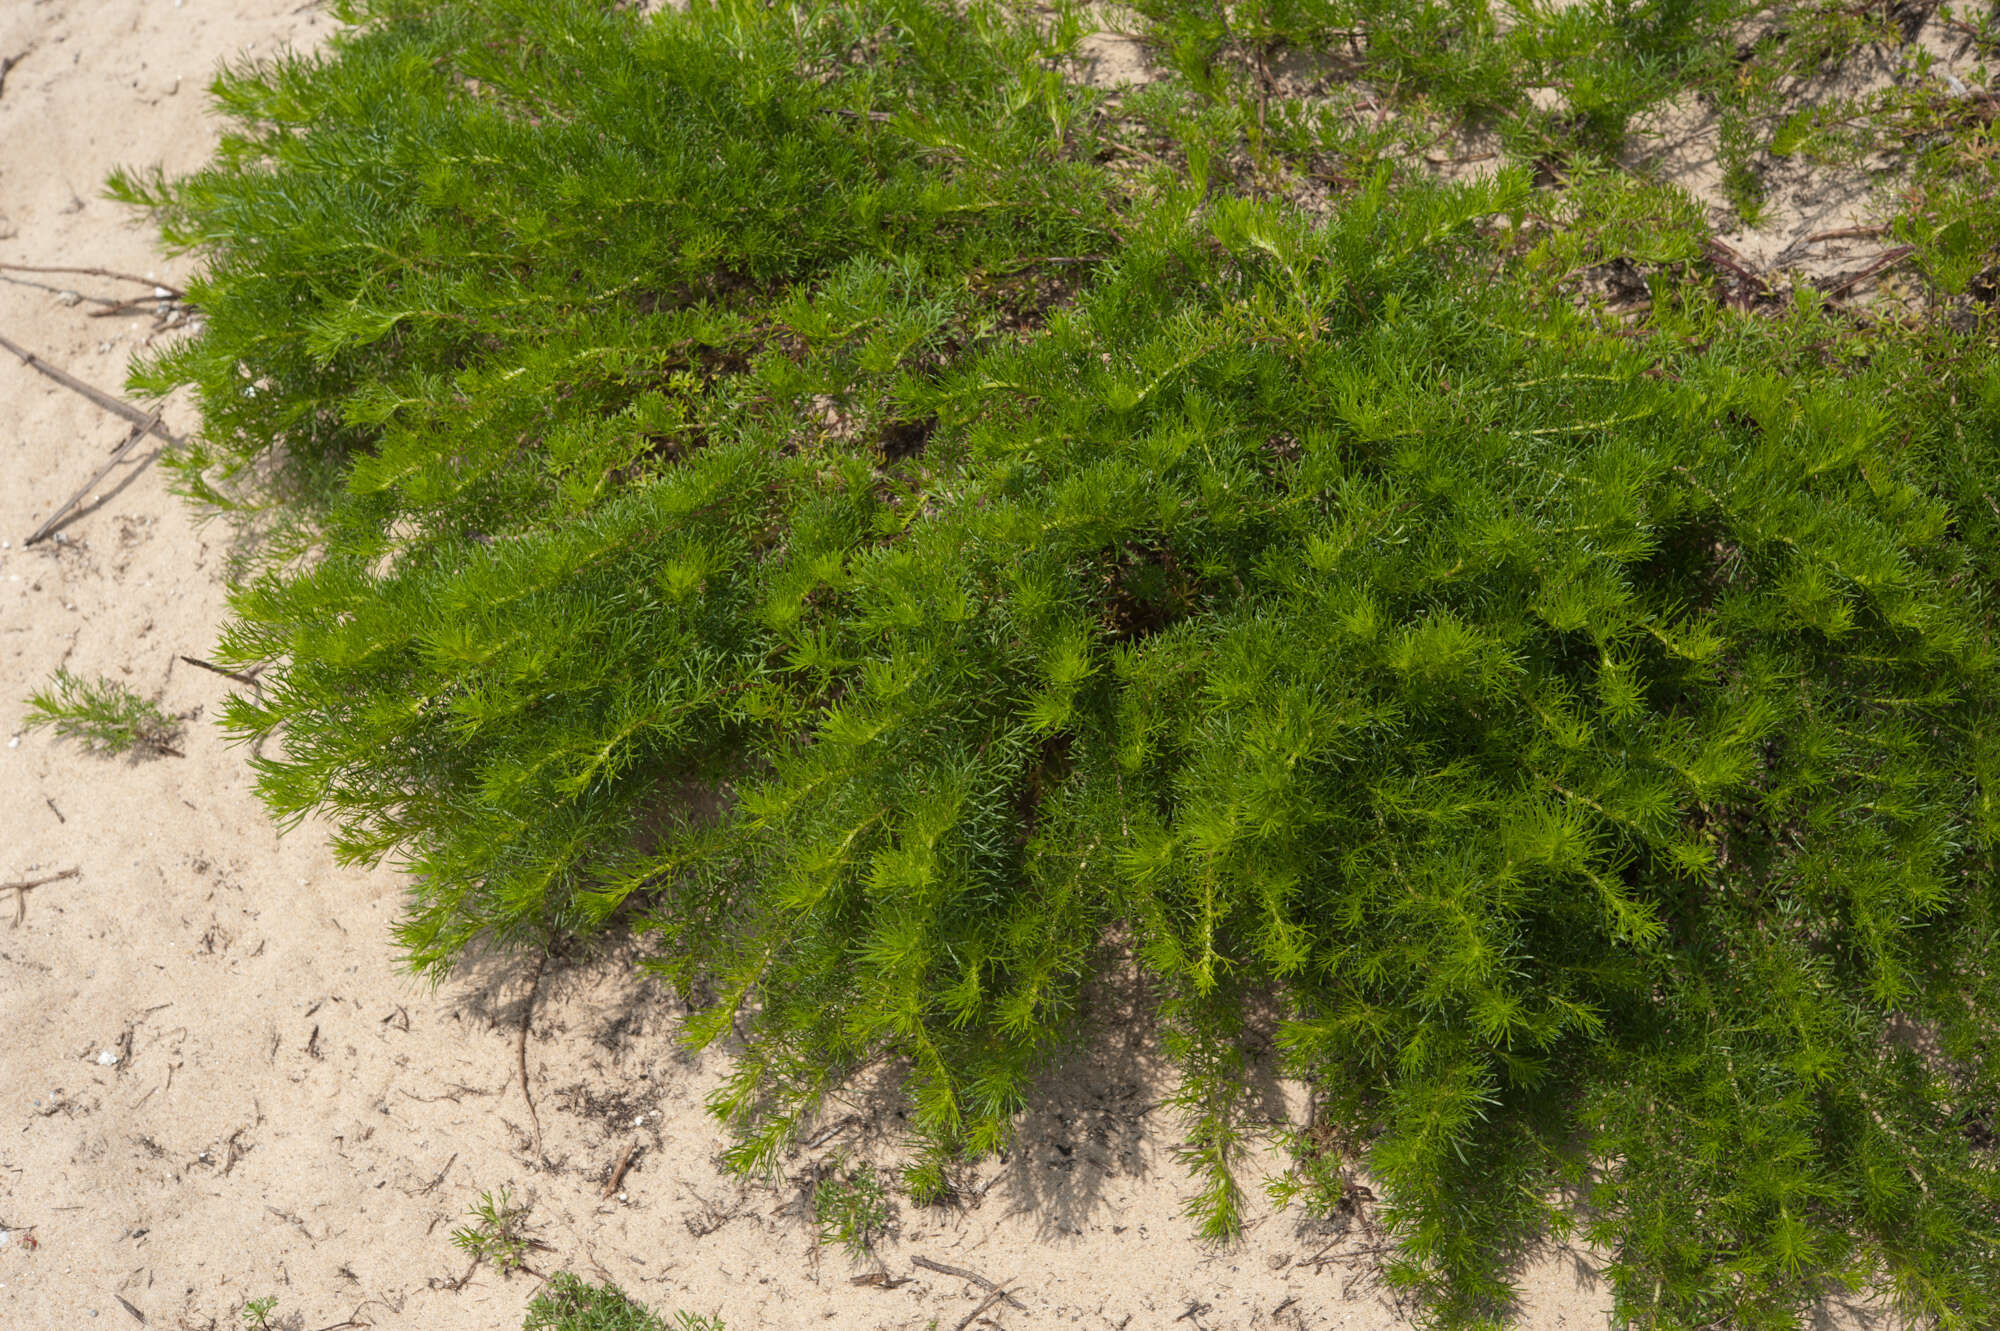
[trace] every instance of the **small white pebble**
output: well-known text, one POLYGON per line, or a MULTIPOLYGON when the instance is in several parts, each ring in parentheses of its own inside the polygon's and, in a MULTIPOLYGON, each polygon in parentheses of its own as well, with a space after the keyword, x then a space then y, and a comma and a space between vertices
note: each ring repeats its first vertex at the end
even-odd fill
POLYGON ((96 1057, 97 1064, 104 1067, 116 1066, 120 1060, 120 1055, 113 1051, 108 1049, 99 1052, 96 1057))
POLYGON ((625 1202, 629 1200, 627 1192, 621 1191, 617 1195, 617 1199, 621 1202, 625 1202))
POLYGON ((160 286, 155 286, 153 296, 160 298, 169 298, 172 293, 168 288, 160 286))
POLYGON ((14 749, 19 747, 20 741, 19 736, 14 736, 9 738, 8 747, 14 749))
POLYGON ((636 1116, 633 1125, 636 1127, 643 1126, 647 1117, 643 1113, 636 1116))

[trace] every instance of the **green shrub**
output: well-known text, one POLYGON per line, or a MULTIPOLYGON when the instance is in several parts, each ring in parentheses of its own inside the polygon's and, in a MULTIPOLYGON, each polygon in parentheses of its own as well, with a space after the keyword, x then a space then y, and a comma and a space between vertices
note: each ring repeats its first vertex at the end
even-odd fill
MULTIPOLYGON (((1510 240, 1537 201, 1519 173, 1454 191, 1374 174, 1311 215, 1210 175, 1212 141, 1135 174, 1121 137, 1193 124, 1165 99, 1134 99, 1136 126, 1059 72, 1073 29, 893 0, 791 8, 724 2, 644 19, 612 5, 383 2, 328 54, 235 71, 217 89, 236 126, 212 168, 182 181, 120 179, 208 269, 192 289, 206 328, 142 370, 141 388, 195 386, 207 429, 178 465, 186 488, 261 525, 233 595, 224 659, 279 663, 227 715, 237 736, 283 741, 258 778, 279 817, 326 811, 344 857, 411 868, 410 960, 436 975, 478 936, 526 946, 640 917, 707 1041, 740 1021, 749 1041, 715 1108, 742 1131, 736 1165, 767 1167, 832 1089, 882 1059, 904 1066, 926 1194, 945 1191, 939 1161, 1000 1147, 1035 1077, 1078 1031, 1083 982, 1129 947, 1158 996, 1206 1234, 1233 1232, 1249 1135, 1248 1049, 1266 1034, 1317 1097, 1311 1142, 1361 1141, 1404 1255, 1394 1274, 1453 1324, 1505 1314, 1510 1264, 1546 1228, 1576 1223, 1606 1254, 1621 1316, 1641 1325, 1787 1326, 1842 1280, 1873 1281, 1910 1309, 1967 1327, 1997 1315, 1994 790, 2000 371, 1984 333, 1862 324, 1812 298, 1761 322, 1726 312, 1685 269, 1661 268, 1643 336, 1606 333, 1510 240)), ((1279 1189, 1331 1206, 1343 1179, 1314 1144, 1279 1189)))

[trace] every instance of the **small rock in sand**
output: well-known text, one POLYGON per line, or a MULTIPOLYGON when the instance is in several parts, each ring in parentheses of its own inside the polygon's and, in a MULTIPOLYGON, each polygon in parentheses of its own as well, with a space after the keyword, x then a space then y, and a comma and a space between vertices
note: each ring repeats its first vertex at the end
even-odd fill
POLYGON ((95 1061, 99 1066, 110 1067, 117 1065, 120 1061, 120 1054, 108 1049, 98 1052, 95 1061))

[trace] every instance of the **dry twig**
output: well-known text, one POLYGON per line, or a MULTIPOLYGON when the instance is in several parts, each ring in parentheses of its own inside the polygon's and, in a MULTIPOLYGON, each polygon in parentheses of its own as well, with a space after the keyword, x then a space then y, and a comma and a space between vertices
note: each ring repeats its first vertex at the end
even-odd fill
POLYGON ((1003 1286, 971 1270, 942 1263, 918 1255, 911 1258, 913 1265, 933 1272, 966 1280, 981 1288, 1000 1296, 1017 1309, 1025 1310, 1025 1306, 1004 1290, 1003 1286))
POLYGON ((1005 1288, 999 1288, 989 1295, 957 1324, 953 1331, 965 1331, 979 1317, 995 1304, 1003 1300, 1015 1302, 1005 1288))
POLYGON ((124 400, 88 384, 51 365, 35 354, 0 334, 0 348, 12 353, 26 365, 86 398, 102 409, 122 417, 135 424, 144 424, 149 431, 170 445, 179 446, 183 441, 159 423, 157 413, 151 416, 124 400))
POLYGON ((1863 268, 1844 278, 1827 289, 1825 293, 1828 297, 1836 297, 1844 294, 1860 283, 1879 274, 1915 253, 1915 246, 1902 246, 1885 252, 1863 268))
POLYGON ((12 927, 18 928, 25 919, 25 901, 27 892, 46 884, 75 877, 80 873, 80 869, 73 867, 64 871, 34 879, 0 884, 0 891, 13 890, 16 895, 16 912, 12 927))
POLYGON ((1883 226, 1858 226, 1831 230, 1807 236, 1803 243, 1809 244, 1838 239, 1855 239, 1870 238, 1886 234, 1890 228, 1883 226))
POLYGON ((246 674, 224 668, 206 660, 182 654, 179 659, 186 663, 253 687, 258 686, 259 682, 257 677, 265 667, 261 665, 252 668, 252 671, 246 674))
POLYGON ((427 1195, 436 1189, 444 1180, 458 1157, 458 1153, 454 1152, 445 1165, 438 1173, 417 1195, 427 1195))
POLYGON ((910 1282, 910 1277, 895 1277, 884 1271, 866 1273, 850 1278, 850 1286, 871 1287, 892 1290, 910 1282))
POLYGON ((640 1150, 640 1144, 634 1141, 612 1172, 602 1192, 602 1197, 608 1199, 617 1193, 627 1172, 640 1150))
POLYGON ((89 479, 52 512, 50 516, 23 542, 24 546, 31 546, 47 538, 63 525, 75 507, 119 465, 136 445, 150 435, 161 417, 161 410, 156 407, 142 422, 135 424, 105 462, 89 479))
POLYGON ((13 263, 0 263, 0 270, 33 273, 96 276, 137 283, 165 293, 164 297, 155 295, 149 299, 171 298, 177 300, 185 300, 185 291, 155 279, 97 267, 41 266, 13 263))
POLYGON ((1722 241, 1710 238, 1706 243, 1707 256, 1711 263, 1735 276, 1746 289, 1754 284, 1759 295, 1768 296, 1772 294, 1771 284, 1765 276, 1749 266, 1748 262, 1742 255, 1722 241))

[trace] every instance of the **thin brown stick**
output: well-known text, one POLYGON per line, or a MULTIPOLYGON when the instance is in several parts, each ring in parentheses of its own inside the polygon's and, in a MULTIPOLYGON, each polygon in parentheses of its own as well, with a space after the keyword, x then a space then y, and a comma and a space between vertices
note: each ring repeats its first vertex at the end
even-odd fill
POLYGON ((1707 254, 1712 263, 1736 276, 1742 282, 1755 284, 1766 296, 1771 293, 1770 283, 1762 274, 1751 268, 1743 256, 1725 243, 1711 238, 1706 243, 1707 254))
POLYGON ((1877 237, 1888 233, 1890 228, 1886 226, 1858 226, 1837 229, 1819 233, 1806 237, 1803 243, 1808 244, 1837 239, 1857 239, 1877 237))
POLYGON ((246 674, 230 670, 205 660, 182 654, 178 658, 184 662, 253 687, 257 686, 259 682, 257 676, 263 670, 262 666, 254 667, 252 673, 246 674))
POLYGON ((447 1163, 431 1181, 417 1195, 426 1195, 434 1191, 444 1180, 458 1157, 458 1153, 454 1152, 447 1163))
POLYGON ((0 334, 0 348, 13 353, 26 365, 86 398, 102 409, 122 417, 135 424, 147 423, 149 431, 171 445, 179 446, 183 441, 159 423, 157 415, 151 416, 124 400, 88 384, 51 365, 23 347, 0 334))
POLYGON ((57 873, 34 879, 0 884, 0 890, 9 890, 24 891, 50 883, 74 877, 80 873, 80 869, 74 867, 57 873))
POLYGON ((529 1087, 526 1050, 534 1005, 550 955, 545 951, 537 963, 525 1003, 517 1045, 517 1064, 523 1097, 533 1126, 535 1154, 538 1162, 546 1164, 541 1127, 529 1087))
POLYGON ((37 530, 25 539, 24 546, 31 546, 45 539, 56 531, 71 516, 71 511, 121 463, 135 446, 150 435, 159 421, 161 409, 156 407, 142 422, 133 426, 124 439, 88 481, 63 502, 37 530))
POLYGON ((1860 283, 1879 274, 1915 253, 1915 246, 1904 246, 1884 252, 1864 268, 1848 276, 1825 291, 1827 297, 1836 297, 1844 294, 1860 283))
POLYGON ((1344 1240, 1343 1236, 1329 1243, 1311 1257, 1299 1262, 1300 1266, 1311 1265, 1316 1271, 1328 1262, 1343 1261, 1359 1257, 1381 1256, 1398 1251, 1398 1245, 1390 1243, 1379 1244, 1338 1253, 1332 1251, 1344 1240))
POLYGON ((1006 1288, 999 1288, 989 1295, 957 1324, 953 1331, 964 1331, 990 1307, 1004 1299, 1013 1301, 1006 1288))
POLYGON ((167 298, 184 299, 186 294, 183 290, 152 278, 96 267, 43 266, 13 263, 0 263, 0 270, 49 274, 61 274, 94 276, 126 281, 148 286, 167 293, 167 298))
POLYGON ((1960 20, 1945 16, 1933 16, 1939 25, 1959 32, 1973 39, 1991 45, 1995 40, 1995 34, 1960 20))
POLYGON ((10 276, 0 273, 0 282, 33 288, 61 296, 65 295, 74 296, 78 300, 101 306, 110 307, 114 310, 122 308, 127 302, 113 299, 33 280, 10 276))
POLYGON ((172 298, 147 296, 120 301, 100 302, 106 307, 88 312, 86 317, 97 318, 117 317, 129 314, 140 313, 156 314, 161 312, 158 308, 161 302, 172 302, 172 298))
MULTIPOLYGON (((966 1280, 990 1292, 1002 1292, 1003 1286, 971 1270, 934 1261, 920 1255, 916 1255, 911 1258, 913 1265, 941 1274, 966 1280)), ((1005 1299, 1016 1308, 1025 1310, 1025 1306, 1008 1294, 1005 1299)))
POLYGON ((624 1178, 640 1149, 640 1144, 635 1141, 628 1149, 624 1156, 612 1172, 602 1192, 602 1197, 608 1199, 618 1192, 624 1178))
POLYGON ((34 879, 0 884, 0 891, 13 890, 15 894, 16 908, 15 918, 11 927, 18 928, 25 919, 25 902, 27 892, 46 884, 76 877, 80 872, 79 868, 73 867, 64 871, 34 879))

